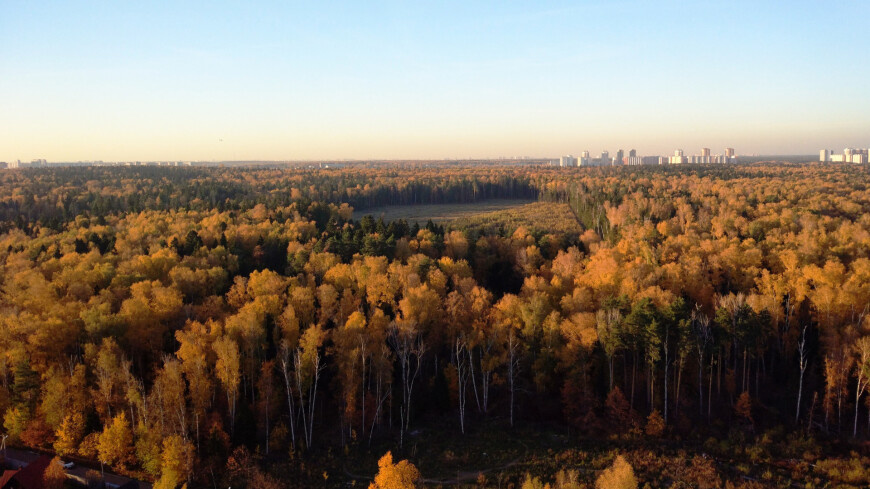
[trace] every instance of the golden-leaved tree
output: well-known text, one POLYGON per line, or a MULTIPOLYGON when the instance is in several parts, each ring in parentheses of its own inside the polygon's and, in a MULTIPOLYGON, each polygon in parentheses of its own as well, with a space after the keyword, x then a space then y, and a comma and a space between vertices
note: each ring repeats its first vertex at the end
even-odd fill
POLYGON ((596 479, 595 486, 596 489, 635 489, 639 486, 632 467, 621 455, 618 455, 611 466, 603 471, 601 475, 596 479))
POLYGON ((394 464, 391 452, 387 452, 378 462, 379 470, 374 479, 374 482, 369 485, 369 489, 414 489, 420 486, 422 481, 420 473, 414 465, 406 460, 400 461, 394 464))

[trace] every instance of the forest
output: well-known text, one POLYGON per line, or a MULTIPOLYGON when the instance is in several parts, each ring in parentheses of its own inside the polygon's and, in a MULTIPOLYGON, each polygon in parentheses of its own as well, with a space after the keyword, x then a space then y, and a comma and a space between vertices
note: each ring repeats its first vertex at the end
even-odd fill
POLYGON ((741 165, 564 169, 538 165, 350 165, 340 168, 55 168, 0 171, 0 421, 9 446, 27 447, 153 482, 155 487, 415 487, 581 488, 591 487, 869 487, 870 474, 870 170, 857 166, 765 162, 741 165), (475 203, 493 199, 531 199, 534 219, 486 215, 480 219, 423 225, 367 217, 365 209, 394 205, 475 203), (628 470, 634 486, 613 481, 628 470))

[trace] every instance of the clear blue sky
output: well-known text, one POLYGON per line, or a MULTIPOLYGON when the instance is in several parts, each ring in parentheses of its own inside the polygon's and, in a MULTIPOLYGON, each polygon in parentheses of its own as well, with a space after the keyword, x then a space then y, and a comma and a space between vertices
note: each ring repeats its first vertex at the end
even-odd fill
POLYGON ((704 145, 718 152, 731 145, 740 153, 816 153, 821 147, 870 146, 870 1, 795 1, 650 2, 642 1, 534 2, 291 2, 0 1, 0 160, 46 158, 50 161, 82 160, 416 158, 542 156, 636 147, 641 154, 669 153, 678 146, 691 155, 704 145))

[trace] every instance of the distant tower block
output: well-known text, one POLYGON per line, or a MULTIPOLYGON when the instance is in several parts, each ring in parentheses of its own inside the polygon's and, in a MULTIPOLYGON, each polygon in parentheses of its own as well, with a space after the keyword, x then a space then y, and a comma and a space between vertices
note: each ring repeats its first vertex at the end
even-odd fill
POLYGON ((820 157, 819 161, 822 162, 830 162, 831 158, 831 151, 827 149, 824 149, 820 151, 820 157))
POLYGON ((735 153, 734 148, 725 148, 725 156, 730 157, 734 157, 735 155, 735 153))
POLYGON ((701 156, 710 156, 711 152, 710 148, 701 148, 701 156))
POLYGON ((576 160, 573 156, 569 155, 565 155, 567 156, 562 156, 560 159, 560 167, 567 167, 576 166, 576 160))
POLYGON ((631 149, 629 152, 629 157, 636 157, 637 155, 637 153, 635 149, 631 149))

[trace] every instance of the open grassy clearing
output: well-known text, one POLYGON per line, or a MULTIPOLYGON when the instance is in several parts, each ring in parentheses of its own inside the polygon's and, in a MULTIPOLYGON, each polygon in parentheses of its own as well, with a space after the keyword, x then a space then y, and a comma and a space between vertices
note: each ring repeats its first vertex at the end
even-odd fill
POLYGON ((555 233, 571 236, 578 236, 584 231, 566 203, 539 202, 517 199, 499 199, 469 204, 443 204, 381 207, 363 210, 357 213, 357 217, 371 215, 376 218, 381 217, 386 221, 403 219, 412 224, 416 222, 422 226, 431 219, 434 223, 444 225, 451 229, 477 231, 486 234, 510 234, 520 227, 524 227, 530 231, 546 233, 555 233))
POLYGON ((459 204, 434 204, 387 206, 365 209, 355 212, 355 219, 367 215, 371 215, 376 218, 381 217, 386 221, 404 219, 410 224, 416 222, 423 226, 431 219, 435 224, 441 224, 460 218, 466 218, 493 212, 500 212, 525 206, 535 201, 520 199, 493 199, 475 203, 459 204))
POLYGON ((480 231, 486 234, 496 233, 502 231, 507 234, 511 233, 521 226, 530 231, 561 234, 570 237, 579 236, 583 230, 582 226, 578 223, 568 204, 551 202, 535 202, 524 205, 492 212, 483 212, 458 218, 448 223, 450 228, 474 231, 480 231))

